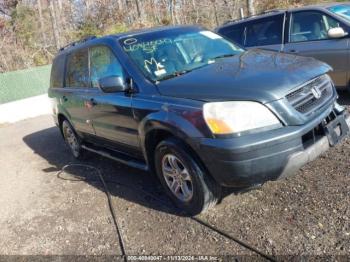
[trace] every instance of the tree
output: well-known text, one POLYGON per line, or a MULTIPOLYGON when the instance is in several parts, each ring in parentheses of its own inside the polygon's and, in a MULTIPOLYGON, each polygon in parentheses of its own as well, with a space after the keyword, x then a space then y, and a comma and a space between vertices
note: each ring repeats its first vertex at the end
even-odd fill
POLYGON ((251 15, 255 15, 255 0, 247 0, 248 14, 251 15))
POLYGON ((43 16, 41 0, 37 0, 37 6, 39 15, 40 27, 42 38, 44 42, 45 46, 47 46, 47 40, 46 35, 44 31, 44 20, 43 16))
POLYGON ((249 0, 64 0, 0 0, 0 72, 1 72, 50 63, 55 54, 60 47, 89 35, 98 35, 113 34, 124 31, 147 27, 162 25, 187 24, 199 24, 212 29, 225 22, 239 17, 239 9, 243 8, 251 15, 264 10, 273 8, 293 6, 318 1, 316 0, 263 0, 259 1, 249 0))
POLYGON ((59 31, 57 23, 57 21, 55 9, 54 2, 51 0, 49 0, 49 8, 51 20, 52 27, 54 39, 55 41, 56 49, 59 49, 61 47, 59 31))

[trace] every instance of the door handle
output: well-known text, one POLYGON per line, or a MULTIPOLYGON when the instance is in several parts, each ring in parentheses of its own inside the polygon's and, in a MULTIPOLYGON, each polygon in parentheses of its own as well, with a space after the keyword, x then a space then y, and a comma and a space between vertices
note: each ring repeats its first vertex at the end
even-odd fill
POLYGON ((65 96, 63 96, 62 99, 64 102, 67 102, 68 100, 69 99, 65 96))
POLYGON ((90 102, 93 106, 97 105, 97 103, 93 97, 92 99, 91 97, 90 102))
POLYGON ((294 49, 288 51, 291 53, 298 53, 298 51, 294 49))
POLYGON ((95 99, 92 98, 84 102, 84 104, 87 109, 91 109, 96 105, 98 104, 96 103, 95 99))

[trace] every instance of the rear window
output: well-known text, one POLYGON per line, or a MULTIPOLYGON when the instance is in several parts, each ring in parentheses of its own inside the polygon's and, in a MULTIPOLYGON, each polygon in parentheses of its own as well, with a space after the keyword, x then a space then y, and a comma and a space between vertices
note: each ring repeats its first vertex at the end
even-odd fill
POLYGON ((245 47, 263 46, 268 45, 282 44, 283 26, 284 14, 279 15, 275 15, 270 17, 258 19, 249 22, 249 21, 234 25, 225 27, 218 30, 218 33, 224 36, 232 41, 237 43, 245 47))
POLYGON ((218 31, 218 33, 224 36, 230 40, 243 46, 244 46, 245 40, 245 34, 244 29, 245 31, 245 26, 241 25, 236 25, 238 26, 231 26, 223 28, 218 31))
POLYGON ((64 74, 64 70, 65 56, 61 55, 61 56, 56 57, 53 62, 51 70, 50 87, 51 88, 62 88, 63 86, 64 74))
POLYGON ((68 87, 78 88, 89 87, 89 79, 88 58, 88 53, 87 48, 86 50, 82 50, 72 54, 68 56, 67 61, 67 67, 66 72, 65 85, 68 87))
POLYGON ((246 41, 245 46, 249 47, 256 46, 272 45, 277 44, 282 44, 283 20, 284 16, 282 15, 277 16, 269 17, 251 22, 246 25, 246 41))

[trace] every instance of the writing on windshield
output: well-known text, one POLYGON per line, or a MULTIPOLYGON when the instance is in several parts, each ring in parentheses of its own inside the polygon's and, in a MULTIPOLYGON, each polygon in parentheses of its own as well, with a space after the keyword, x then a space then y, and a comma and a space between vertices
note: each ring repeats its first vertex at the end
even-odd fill
POLYGON ((119 41, 122 45, 123 49, 143 73, 148 78, 153 81, 162 81, 174 77, 176 77, 215 62, 216 59, 223 58, 242 52, 240 48, 211 31, 201 30, 195 32, 175 33, 167 32, 162 35, 149 33, 132 36, 126 38, 119 41))
POLYGON ((124 41, 124 45, 123 47, 124 51, 128 52, 132 52, 136 51, 141 50, 147 53, 151 53, 155 51, 159 45, 172 44, 172 39, 168 38, 153 40, 152 41, 140 42, 135 38, 129 38, 125 40, 124 41))

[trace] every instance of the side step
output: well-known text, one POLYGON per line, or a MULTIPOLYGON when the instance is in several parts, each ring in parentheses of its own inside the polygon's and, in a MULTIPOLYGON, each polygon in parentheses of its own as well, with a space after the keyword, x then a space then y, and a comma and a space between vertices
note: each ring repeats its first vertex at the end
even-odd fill
POLYGON ((111 159, 134 168, 141 169, 139 170, 147 171, 149 170, 147 165, 141 161, 135 159, 129 158, 121 153, 116 152, 111 150, 99 148, 96 148, 89 144, 89 146, 85 144, 84 143, 81 147, 86 150, 100 155, 111 159))

